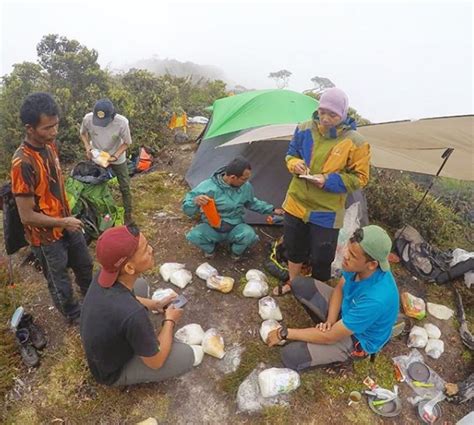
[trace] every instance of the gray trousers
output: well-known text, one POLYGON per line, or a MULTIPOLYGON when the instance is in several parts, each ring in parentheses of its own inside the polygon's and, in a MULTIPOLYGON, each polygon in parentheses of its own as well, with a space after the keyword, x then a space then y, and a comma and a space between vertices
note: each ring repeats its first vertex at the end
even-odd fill
MULTIPOLYGON (((163 366, 158 369, 154 369, 147 367, 139 356, 135 356, 124 366, 118 379, 112 386, 120 386, 137 384, 142 383, 159 382, 169 378, 176 377, 185 373, 192 369, 194 361, 194 353, 192 349, 189 345, 177 341, 173 341, 171 350, 167 359, 163 366)), ((149 298, 149 287, 144 278, 138 278, 134 287, 134 295, 144 298, 149 298)))
MULTIPOLYGON (((333 344, 317 344, 298 341, 292 342, 284 346, 281 351, 282 362, 287 367, 299 371, 312 367, 334 363, 344 362, 350 359, 353 348, 353 339, 349 336, 340 340, 333 344)), ((291 286, 293 293, 296 298, 303 306, 315 323, 324 322, 327 318, 329 301, 333 288, 324 283, 308 277, 298 277, 293 281, 291 286)))

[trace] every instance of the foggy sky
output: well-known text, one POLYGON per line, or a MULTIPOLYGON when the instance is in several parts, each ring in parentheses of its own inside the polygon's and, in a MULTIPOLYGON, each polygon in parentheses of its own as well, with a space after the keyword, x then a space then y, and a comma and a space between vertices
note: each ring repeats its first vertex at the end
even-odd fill
POLYGON ((286 68, 293 73, 288 89, 299 91, 313 87, 310 78, 316 75, 329 78, 347 93, 351 104, 360 114, 374 122, 473 113, 473 71, 472 34, 473 8, 471 2, 452 2, 436 3, 423 1, 399 2, 338 2, 324 3, 314 0, 303 3, 270 1, 173 2, 88 0, 76 1, 17 1, 1 0, 1 75, 11 73, 13 63, 36 60, 36 45, 46 33, 55 33, 74 39, 99 52, 100 66, 118 69, 137 60, 155 56, 216 66, 222 69, 229 80, 249 88, 261 89, 275 87, 274 81, 266 77, 271 72, 286 68))

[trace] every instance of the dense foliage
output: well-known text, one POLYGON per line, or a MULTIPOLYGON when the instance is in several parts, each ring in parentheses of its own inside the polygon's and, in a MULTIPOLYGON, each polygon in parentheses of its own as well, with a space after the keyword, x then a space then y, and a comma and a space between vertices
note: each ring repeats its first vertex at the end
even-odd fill
POLYGON ((202 78, 196 81, 190 77, 158 76, 148 71, 133 69, 123 74, 113 74, 101 68, 97 61, 99 52, 67 38, 52 34, 43 37, 37 46, 38 63, 25 62, 15 65, 11 73, 2 77, 0 88, 0 136, 2 152, 0 163, 0 180, 7 177, 11 156, 21 141, 24 133, 19 117, 19 109, 25 97, 35 91, 46 91, 54 95, 61 109, 60 131, 57 139, 60 145, 61 159, 67 162, 75 161, 83 155, 79 135, 79 129, 83 116, 91 111, 96 100, 107 97, 113 101, 118 112, 129 118, 134 146, 145 145, 157 148, 166 143, 170 136, 167 125, 172 114, 185 111, 188 115, 209 115, 205 108, 211 105, 217 99, 227 95, 225 83, 219 80, 211 81, 202 78))

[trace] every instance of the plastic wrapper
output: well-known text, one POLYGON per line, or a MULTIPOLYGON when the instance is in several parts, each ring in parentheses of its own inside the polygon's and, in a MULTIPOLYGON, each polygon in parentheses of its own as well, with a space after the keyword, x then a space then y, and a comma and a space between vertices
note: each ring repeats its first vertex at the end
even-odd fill
POLYGON ((394 357, 393 360, 397 366, 398 366, 405 377, 405 381, 417 395, 429 399, 431 399, 439 395, 439 393, 443 393, 446 382, 432 369, 427 365, 425 364, 430 372, 428 383, 433 385, 432 386, 426 387, 413 385, 413 380, 408 373, 407 370, 411 363, 416 362, 424 362, 423 355, 415 348, 407 355, 405 355, 394 357))
POLYGON ((408 344, 407 342, 408 347, 419 348, 424 348, 426 345, 428 341, 428 336, 427 332, 424 328, 417 326, 413 326, 413 327, 410 332, 408 339, 408 344))
POLYGON ((427 302, 427 307, 429 314, 440 320, 449 320, 455 312, 453 310, 443 305, 431 303, 427 302))
POLYGON ((264 272, 261 271, 257 269, 249 269, 246 274, 246 278, 248 281, 251 280, 260 280, 266 282, 267 282, 267 278, 264 272))
MULTIPOLYGON (((270 319, 262 322, 259 333, 264 343, 267 343, 268 334, 273 330, 278 328, 281 326, 276 320, 270 319)), ((280 345, 284 345, 286 341, 282 341, 278 344, 280 345)))
POLYGON ((182 289, 186 287, 192 280, 192 275, 190 271, 184 269, 180 269, 175 271, 171 274, 170 280, 173 284, 182 289))
POLYGON ((263 397, 272 397, 281 394, 285 394, 297 389, 300 385, 300 378, 298 373, 293 370, 285 368, 271 368, 265 370, 258 375, 258 381, 260 390, 263 397))
POLYGON ((249 280, 245 286, 243 291, 243 295, 246 297, 256 298, 260 298, 267 295, 269 289, 268 285, 265 281, 259 280, 249 280))
POLYGON ((203 348, 199 345, 190 345, 194 353, 194 361, 193 366, 198 366, 202 362, 204 354, 203 348))
POLYGON ((161 301, 171 296, 176 296, 178 295, 173 289, 169 288, 161 288, 154 291, 154 292, 152 296, 152 300, 159 301, 161 301))
POLYGON ((441 333, 440 329, 436 326, 430 323, 427 323, 423 326, 427 333, 429 339, 438 339, 441 337, 441 333))
POLYGON ((175 334, 175 338, 180 341, 189 345, 200 345, 202 342, 204 336, 204 332, 202 328, 199 324, 188 324, 178 330, 175 334))
POLYGON ((108 167, 109 164, 110 154, 104 151, 103 151, 96 149, 91 149, 92 161, 98 165, 104 168, 108 167))
POLYGON ((269 296, 260 299, 258 303, 259 303, 259 314, 263 321, 264 320, 273 319, 279 321, 283 319, 282 314, 276 300, 269 296))
POLYGON ((217 330, 212 328, 205 332, 202 342, 202 346, 204 353, 205 353, 214 357, 221 359, 223 358, 225 354, 223 337, 219 334, 217 330))
POLYGON ((185 268, 185 264, 178 263, 174 263, 170 262, 171 263, 165 263, 161 265, 159 271, 164 281, 169 282, 172 273, 178 270, 183 269, 185 268))
POLYGON ((429 339, 425 347, 425 351, 427 355, 435 359, 438 359, 444 351, 444 343, 442 340, 438 339, 429 339))
POLYGON ((354 202, 350 207, 345 210, 343 226, 340 230, 338 235, 337 246, 334 260, 331 266, 331 272, 332 276, 338 275, 338 270, 342 269, 342 263, 349 239, 353 234, 360 226, 360 202, 354 202))
POLYGON ((214 275, 211 275, 206 281, 206 286, 211 289, 219 291, 223 293, 227 293, 231 291, 233 288, 234 283, 234 279, 230 277, 214 275))
POLYGON ((426 306, 424 300, 420 298, 416 297, 411 294, 407 292, 403 292, 401 295, 402 306, 405 313, 408 317, 411 317, 419 320, 423 319, 426 315, 426 306))
POLYGON ((195 272, 198 277, 203 280, 207 280, 209 278, 213 275, 217 275, 218 271, 212 266, 209 263, 205 262, 200 265, 196 268, 195 272))

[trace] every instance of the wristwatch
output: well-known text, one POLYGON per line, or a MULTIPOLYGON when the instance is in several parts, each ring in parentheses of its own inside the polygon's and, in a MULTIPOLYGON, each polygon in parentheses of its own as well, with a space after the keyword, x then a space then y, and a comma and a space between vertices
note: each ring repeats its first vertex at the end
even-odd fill
POLYGON ((282 324, 281 323, 281 327, 278 330, 278 334, 281 340, 286 341, 288 337, 288 329, 286 325, 282 324))

